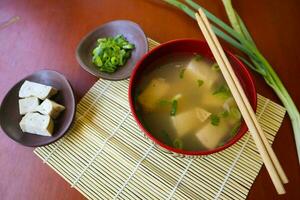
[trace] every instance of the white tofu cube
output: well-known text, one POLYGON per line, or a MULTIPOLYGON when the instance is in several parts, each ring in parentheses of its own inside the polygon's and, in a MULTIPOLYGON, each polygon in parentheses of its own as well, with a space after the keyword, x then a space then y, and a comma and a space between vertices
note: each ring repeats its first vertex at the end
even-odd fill
POLYGON ((53 121, 49 115, 42 115, 38 113, 27 113, 22 119, 19 124, 22 131, 28 133, 35 134, 43 136, 52 136, 54 126, 53 121))
POLYGON ((196 132, 196 136, 197 138, 205 148, 209 149, 213 149, 217 147, 219 144, 226 136, 229 132, 230 131, 228 126, 226 126, 226 124, 222 122, 220 122, 220 124, 216 126, 213 125, 209 122, 207 122, 203 127, 196 132))
POLYGON ((194 82, 195 82, 198 80, 202 80, 203 82, 203 87, 210 89, 214 87, 219 81, 220 72, 215 71, 211 69, 211 66, 207 62, 200 60, 199 61, 196 59, 192 59, 188 64, 184 75, 185 79, 189 79, 194 82))
POLYGON ((191 110, 190 110, 177 114, 171 118, 172 120, 173 126, 175 127, 178 137, 181 137, 200 126, 211 114, 205 110, 201 108, 196 108, 191 110))
POLYGON ((65 107, 55 102, 48 99, 45 99, 36 109, 36 111, 40 112, 42 114, 46 115, 50 115, 53 119, 57 118, 61 111, 62 111, 66 108, 65 107))
POLYGON ((26 114, 26 113, 34 111, 39 105, 39 99, 36 97, 27 97, 29 98, 19 99, 19 113, 22 115, 26 114))
POLYGON ((146 111, 151 111, 155 109, 158 104, 159 100, 165 96, 169 90, 170 89, 170 85, 166 82, 166 80, 162 78, 157 78, 159 79, 153 79, 138 97, 138 101, 142 106, 142 108, 146 111))
POLYGON ((19 91, 19 97, 21 98, 32 97, 37 97, 42 100, 43 100, 52 96, 57 93, 57 89, 53 88, 55 87, 48 86, 41 84, 25 80, 25 81, 22 85, 19 91))
POLYGON ((223 108, 222 106, 226 100, 227 99, 224 99, 212 94, 212 92, 204 92, 203 95, 200 100, 200 104, 201 106, 207 108, 209 111, 214 112, 218 112, 222 110, 223 108))

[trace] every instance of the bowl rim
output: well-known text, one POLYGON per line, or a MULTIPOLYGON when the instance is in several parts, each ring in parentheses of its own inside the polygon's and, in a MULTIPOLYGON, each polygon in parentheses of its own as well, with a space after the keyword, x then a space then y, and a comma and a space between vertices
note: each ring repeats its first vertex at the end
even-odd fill
POLYGON ((0 110, 2 110, 2 103, 7 99, 9 94, 11 93, 12 89, 22 82, 26 80, 29 77, 35 74, 38 74, 42 72, 53 73, 60 77, 66 84, 70 91, 72 95, 70 96, 72 97, 71 99, 73 103, 74 107, 73 105, 72 109, 68 108, 69 111, 70 109, 71 115, 72 117, 69 119, 67 121, 66 127, 58 137, 54 138, 51 135, 52 139, 53 140, 48 140, 44 142, 40 142, 35 144, 31 143, 23 143, 14 139, 13 137, 4 130, 1 124, 2 122, 2 120, 0 120, 0 127, 3 132, 12 140, 15 142, 24 146, 31 147, 35 147, 44 146, 55 142, 62 138, 68 131, 71 127, 72 123, 74 122, 76 110, 76 100, 74 95, 74 91, 70 83, 66 77, 62 74, 57 71, 49 69, 42 69, 37 71, 36 71, 28 75, 27 75, 18 81, 12 86, 10 88, 6 94, 5 95, 2 101, 1 100, 0 110))
MULTIPOLYGON (((166 42, 161 44, 154 48, 144 55, 136 65, 132 72, 129 83, 129 87, 128 94, 130 109, 133 116, 135 120, 139 127, 143 132, 149 138, 156 144, 165 149, 174 153, 190 156, 198 156, 207 155, 219 152, 226 149, 234 144, 240 140, 246 133, 248 129, 243 119, 240 127, 237 134, 225 144, 219 147, 210 150, 192 151, 177 149, 169 146, 161 142, 157 139, 143 126, 136 113, 134 103, 134 99, 131 94, 134 88, 133 83, 134 80, 137 75, 137 71, 146 58, 151 55, 156 51, 165 47, 171 44, 183 42, 190 42, 198 43, 207 44, 207 42, 203 40, 191 38, 180 38, 182 39, 177 39, 166 42)), ((249 100, 252 107, 256 112, 257 104, 257 93, 253 78, 252 76, 243 63, 232 53, 223 47, 226 54, 230 56, 233 60, 237 62, 241 69, 243 76, 249 80, 249 85, 248 85, 250 92, 254 96, 249 100)))
MULTIPOLYGON (((93 33, 102 28, 111 24, 116 23, 126 23, 135 26, 140 33, 143 38, 145 46, 144 45, 145 51, 145 53, 147 53, 149 49, 149 46, 147 38, 145 33, 139 24, 136 23, 130 20, 124 19, 119 19, 121 20, 116 20, 108 21, 96 27, 84 35, 80 40, 77 46, 76 47, 75 56, 78 63, 84 70, 94 76, 99 77, 97 78, 102 78, 106 80, 115 81, 128 79, 131 75, 131 73, 130 73, 127 75, 120 78, 116 77, 112 77, 110 74, 104 75, 107 73, 102 74, 101 72, 97 73, 90 70, 90 66, 85 64, 82 60, 80 53, 79 55, 79 50, 80 48, 93 33)), ((133 67, 132 71, 134 69, 133 67)), ((138 59, 137 62, 138 64, 138 59)))

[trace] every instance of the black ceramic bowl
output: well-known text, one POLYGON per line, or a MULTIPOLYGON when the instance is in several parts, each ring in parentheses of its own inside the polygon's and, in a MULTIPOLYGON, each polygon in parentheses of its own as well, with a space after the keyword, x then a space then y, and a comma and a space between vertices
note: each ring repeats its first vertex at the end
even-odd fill
POLYGON ((1 104, 0 111, 0 124, 2 129, 10 138, 19 143, 23 145, 28 146, 34 147, 49 144, 57 140, 63 136, 67 131, 71 125, 74 118, 75 112, 75 100, 73 92, 71 86, 65 77, 61 74, 57 72, 49 70, 41 70, 26 77, 14 85, 6 95, 1 104), (58 118, 54 120, 54 130, 52 136, 41 136, 27 133, 23 133, 19 126, 19 121, 20 123, 22 117, 19 113, 18 96, 19 90, 21 86, 25 80, 39 83, 55 87, 59 92, 53 97, 51 99, 62 105, 64 105, 66 109, 62 112, 58 118))

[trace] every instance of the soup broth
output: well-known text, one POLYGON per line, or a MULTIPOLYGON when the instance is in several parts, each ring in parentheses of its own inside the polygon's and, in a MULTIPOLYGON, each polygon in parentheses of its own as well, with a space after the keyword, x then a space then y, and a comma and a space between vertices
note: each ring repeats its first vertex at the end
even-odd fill
POLYGON ((148 72, 140 81, 136 96, 136 105, 140 120, 148 131, 161 142, 175 148, 193 151, 213 149, 221 146, 236 134, 241 122, 241 115, 227 85, 217 64, 199 55, 190 53, 184 54, 174 54, 163 57, 150 68, 154 70, 148 72))

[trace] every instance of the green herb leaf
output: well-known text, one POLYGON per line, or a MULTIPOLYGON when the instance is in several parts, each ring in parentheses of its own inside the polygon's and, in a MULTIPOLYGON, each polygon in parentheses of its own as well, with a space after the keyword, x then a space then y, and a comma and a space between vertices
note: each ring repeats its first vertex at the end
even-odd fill
POLYGON ((184 73, 186 69, 184 68, 180 70, 179 74, 179 78, 182 79, 184 78, 184 73))
POLYGON ((181 140, 178 138, 176 138, 173 142, 173 147, 178 149, 182 149, 183 148, 183 144, 181 140))
POLYGON ((161 106, 167 106, 172 104, 172 102, 166 99, 160 99, 162 100, 158 101, 158 104, 161 106))
POLYGON ((230 137, 233 137, 235 134, 236 136, 236 134, 239 129, 241 124, 239 123, 237 123, 232 129, 230 133, 230 137))
POLYGON ((241 114, 238 108, 236 107, 231 107, 230 109, 230 113, 229 113, 231 117, 235 118, 236 119, 241 119, 241 114))
POLYGON ((223 99, 227 99, 227 98, 231 97, 231 93, 230 90, 227 85, 223 85, 219 86, 213 93, 213 95, 214 95, 218 97, 223 99))
POLYGON ((201 55, 197 54, 194 56, 194 58, 197 62, 198 61, 202 60, 203 58, 201 55))
POLYGON ((198 87, 201 87, 204 83, 204 81, 199 79, 200 80, 197 80, 198 87))
POLYGON ((212 66, 212 70, 215 71, 220 71, 220 68, 218 64, 216 63, 215 62, 212 66))
POLYGON ((221 116, 224 118, 225 118, 229 116, 229 113, 226 109, 225 111, 221 112, 221 116))
POLYGON ((173 100, 172 103, 171 111, 170 114, 171 116, 175 116, 177 111, 178 101, 177 100, 173 100))
POLYGON ((218 115, 214 114, 213 113, 210 117, 211 124, 214 126, 218 126, 220 122, 220 117, 219 119, 218 115))

